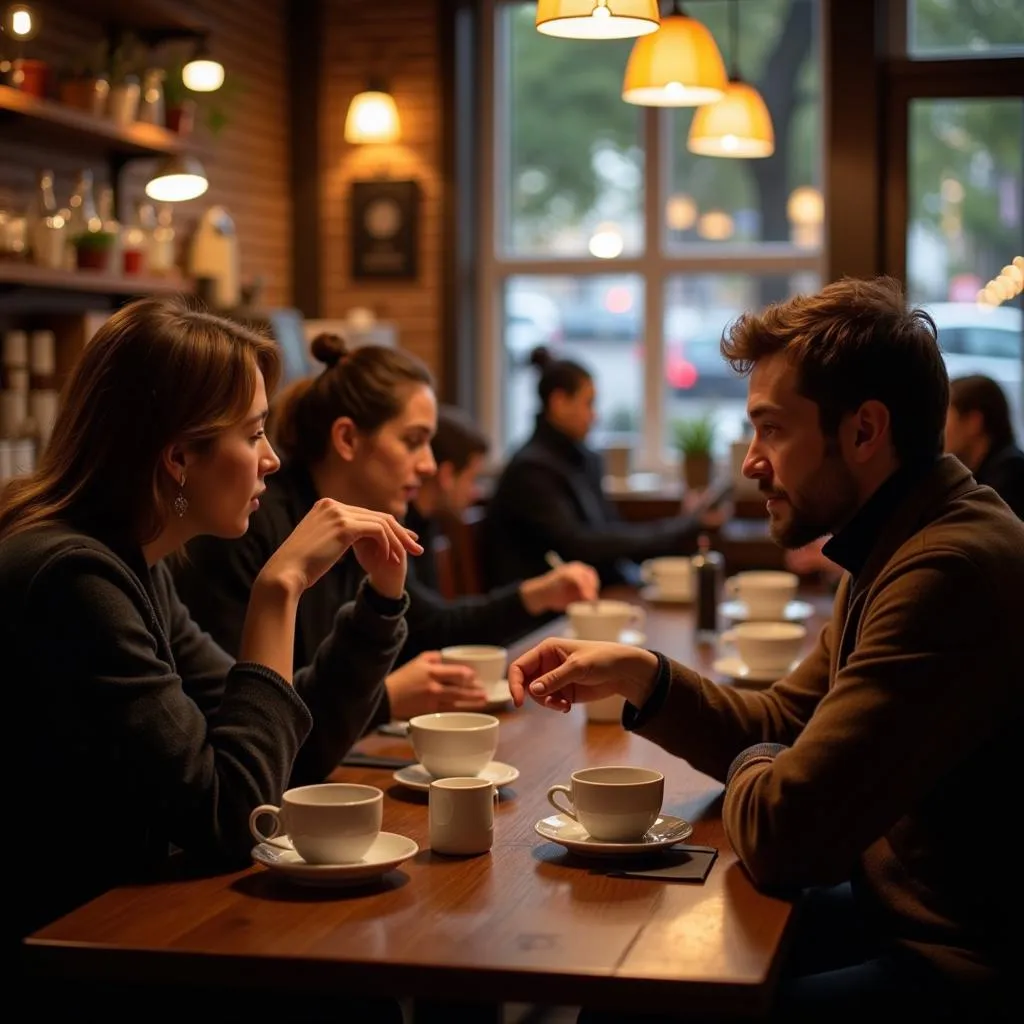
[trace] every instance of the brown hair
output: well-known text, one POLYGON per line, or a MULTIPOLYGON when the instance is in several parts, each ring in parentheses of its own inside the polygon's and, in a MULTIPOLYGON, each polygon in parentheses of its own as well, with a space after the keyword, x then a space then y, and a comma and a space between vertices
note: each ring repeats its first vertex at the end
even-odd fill
POLYGON ((981 415, 984 431, 989 440, 991 449, 996 451, 1015 442, 1008 401, 1005 392, 995 380, 982 375, 971 375, 954 379, 950 383, 950 403, 961 417, 977 410, 981 415))
POLYGON ((224 429, 242 420, 251 408, 259 370, 271 393, 279 373, 279 352, 274 342, 236 324, 192 306, 184 297, 136 300, 112 315, 89 342, 64 388, 61 405, 50 440, 34 473, 11 482, 0 497, 0 538, 58 519, 144 544, 156 537, 166 522, 174 485, 160 469, 161 452, 170 444, 180 443, 203 449, 224 429))
POLYGON ((949 390, 948 377, 937 341, 934 320, 921 309, 907 309, 900 284, 889 277, 870 280, 845 279, 829 285, 813 296, 800 296, 768 307, 760 314, 744 314, 727 329, 720 350, 736 371, 746 375, 758 361, 783 351, 797 371, 797 391, 818 405, 822 431, 834 437, 842 417, 872 398, 883 403, 889 411, 893 444, 901 465, 932 459, 941 454, 949 390))
POLYGON ((275 444, 287 459, 310 465, 323 458, 328 448, 332 425, 340 417, 350 417, 361 432, 372 433, 399 414, 404 406, 406 385, 421 384, 433 388, 433 378, 424 364, 406 351, 380 346, 364 346, 349 352, 343 339, 333 334, 320 334, 311 343, 312 355, 326 367, 318 376, 298 381, 283 393, 275 409, 272 427, 275 444))
POLYGON ((539 370, 538 393, 542 407, 546 412, 551 396, 556 390, 560 390, 571 397, 577 393, 584 384, 592 380, 592 374, 582 365, 569 359, 556 359, 546 347, 540 345, 531 352, 530 363, 539 370))
POLYGON ((489 441, 468 415, 460 409, 450 406, 441 406, 438 411, 438 421, 437 430, 431 442, 433 455, 438 467, 444 463, 451 463, 457 474, 466 468, 472 458, 477 455, 486 455, 489 449, 489 441))

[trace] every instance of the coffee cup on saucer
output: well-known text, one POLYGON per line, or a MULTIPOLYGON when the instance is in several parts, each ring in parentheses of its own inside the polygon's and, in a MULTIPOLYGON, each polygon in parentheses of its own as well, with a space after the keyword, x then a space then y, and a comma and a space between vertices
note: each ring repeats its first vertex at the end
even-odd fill
POLYGON ((642 629, 645 619, 644 609, 624 601, 610 600, 572 602, 566 610, 576 638, 583 640, 618 641, 623 631, 629 628, 642 629))
POLYGON ((466 712, 440 712, 413 717, 409 723, 409 737, 418 761, 429 774, 436 778, 477 776, 491 761, 497 749, 499 720, 494 715, 466 712))
POLYGON ((746 608, 748 619, 771 621, 784 619, 786 607, 796 596, 800 579, 796 574, 780 571, 752 571, 739 572, 726 581, 726 592, 732 597, 739 600, 746 608))
POLYGON ((379 788, 364 785, 327 783, 289 789, 283 794, 280 806, 267 804, 258 806, 251 812, 249 822, 251 833, 258 842, 266 842, 281 836, 287 836, 298 855, 308 864, 340 864, 358 862, 369 849, 381 831, 383 794, 379 788), (260 818, 269 817, 274 825, 266 834, 259 827, 260 818))
POLYGON ((657 821, 664 798, 664 777, 660 772, 645 768, 624 766, 611 766, 582 769, 572 773, 570 786, 556 785, 548 789, 547 798, 556 810, 578 822, 594 839, 609 842, 630 842, 640 840, 657 821), (568 797, 569 805, 563 805, 558 798, 562 793, 568 797))
POLYGON ((644 582, 656 588, 658 595, 663 598, 685 600, 692 596, 692 563, 689 557, 666 556, 647 560, 641 566, 641 577, 644 582))
POLYGON ((506 681, 507 651, 505 647, 490 645, 458 645, 444 648, 440 652, 443 663, 465 666, 474 670, 481 686, 487 695, 487 700, 492 703, 509 700, 510 696, 506 681))
POLYGON ((741 660, 748 668, 758 672, 774 672, 785 673, 794 660, 798 657, 807 635, 805 627, 796 623, 759 621, 739 623, 722 635, 722 640, 735 646, 741 660))

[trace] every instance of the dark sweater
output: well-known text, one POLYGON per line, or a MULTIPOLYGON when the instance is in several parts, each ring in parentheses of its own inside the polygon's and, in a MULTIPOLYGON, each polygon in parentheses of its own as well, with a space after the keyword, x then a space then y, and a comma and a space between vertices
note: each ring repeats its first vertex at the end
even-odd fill
POLYGON ((1003 500, 1020 519, 1024 520, 1024 452, 1011 443, 989 453, 974 473, 976 481, 995 490, 1003 500))
MULTIPOLYGON (((227 541, 203 536, 188 546, 188 561, 174 567, 177 589, 193 617, 228 652, 238 651, 249 591, 260 568, 314 505, 318 497, 308 473, 299 466, 290 466, 267 479, 267 490, 244 538, 227 541)), ((469 597, 448 601, 416 579, 416 561, 411 559, 407 584, 409 602, 406 618, 409 635, 395 663, 401 665, 423 652, 458 643, 506 644, 534 627, 538 621, 528 614, 518 594, 518 586, 511 585, 481 597, 469 597)), ((303 595, 299 607, 295 643, 295 667, 308 665, 319 644, 330 634, 338 608, 355 595, 365 574, 350 552, 303 595)), ((374 721, 386 721, 389 713, 384 700, 374 721)))
POLYGON ((767 887, 830 885, 850 878, 879 939, 927 962, 959 983, 991 985, 1016 969, 1019 946, 1018 846, 1006 836, 1019 805, 1017 770, 1024 723, 1024 613, 1024 527, 990 489, 979 487, 959 461, 947 456, 921 477, 892 481, 826 549, 848 569, 816 647, 793 672, 765 691, 719 686, 682 665, 670 664, 670 680, 639 713, 627 708, 626 724, 727 785, 722 816, 731 844, 756 882, 767 887))
POLYGON ((244 864, 252 844, 247 821, 252 808, 263 802, 276 803, 287 786, 322 781, 364 728, 379 702, 383 681, 406 634, 402 616, 381 617, 363 595, 339 612, 335 629, 308 669, 296 675, 293 687, 264 665, 236 663, 197 627, 178 598, 166 565, 148 570, 139 547, 112 546, 69 528, 55 525, 31 530, 0 542, 0 625, 6 678, 16 710, 11 720, 23 740, 16 782, 9 795, 19 808, 12 817, 26 852, 19 869, 19 932, 30 930, 165 859, 171 844, 200 860, 218 864, 244 864))
POLYGON ((638 581, 636 562, 653 557, 683 553, 692 548, 698 526, 692 517, 682 516, 650 522, 634 523, 621 521, 612 503, 605 497, 602 486, 603 464, 599 454, 570 439, 540 416, 533 435, 504 468, 488 507, 484 528, 485 574, 490 585, 538 575, 546 570, 545 554, 552 550, 566 560, 581 560, 595 567, 603 584, 638 581))

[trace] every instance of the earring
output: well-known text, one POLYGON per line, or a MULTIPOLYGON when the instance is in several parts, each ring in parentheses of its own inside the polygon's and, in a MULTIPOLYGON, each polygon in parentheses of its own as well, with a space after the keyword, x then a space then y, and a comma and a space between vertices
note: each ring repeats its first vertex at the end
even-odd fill
POLYGON ((181 479, 179 493, 173 500, 172 506, 176 516, 180 519, 184 517, 188 508, 188 501, 184 495, 183 490, 186 479, 184 473, 181 479))

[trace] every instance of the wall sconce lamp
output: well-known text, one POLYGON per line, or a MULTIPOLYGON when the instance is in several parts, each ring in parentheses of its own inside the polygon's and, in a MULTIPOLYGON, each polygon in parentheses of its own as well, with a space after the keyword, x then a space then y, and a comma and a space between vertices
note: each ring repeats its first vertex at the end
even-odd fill
POLYGON ((195 52, 190 61, 182 68, 182 82, 189 89, 196 92, 212 92, 218 90, 223 84, 225 76, 225 70, 222 64, 211 56, 207 41, 204 37, 197 45, 195 52))
POLYGON ((4 16, 3 29, 5 33, 14 39, 21 41, 29 41, 37 35, 40 27, 40 19, 38 13, 31 7, 25 4, 13 4, 7 8, 4 16))
POLYGON ((394 143, 400 141, 401 129, 397 107, 385 84, 379 81, 371 81, 363 92, 358 93, 351 101, 346 118, 344 132, 345 141, 351 144, 380 143, 394 143))

